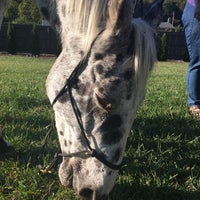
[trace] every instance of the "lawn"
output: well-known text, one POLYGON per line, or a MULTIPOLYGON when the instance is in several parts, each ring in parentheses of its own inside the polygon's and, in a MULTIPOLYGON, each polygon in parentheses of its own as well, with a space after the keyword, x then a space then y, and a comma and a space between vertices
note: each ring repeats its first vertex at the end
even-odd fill
MULTIPOLYGON (((133 125, 128 141, 123 163, 123 167, 120 169, 116 184, 113 190, 107 200, 196 200, 200 199, 200 121, 196 119, 191 118, 188 113, 186 93, 185 78, 187 67, 187 63, 169 62, 158 62, 149 80, 145 99, 138 111, 137 117, 133 125)), ((60 185, 57 173, 57 167, 52 174, 42 175, 38 173, 37 165, 43 163, 47 165, 50 161, 58 146, 58 141, 56 133, 51 134, 43 154, 41 154, 41 147, 43 139, 51 124, 52 110, 45 92, 45 80, 49 70, 56 58, 38 58, 15 56, 0 56, 0 126, 3 131, 4 136, 13 146, 15 150, 10 157, 3 158, 0 162, 0 200, 8 199, 15 200, 78 200, 73 191, 65 188, 60 185)))

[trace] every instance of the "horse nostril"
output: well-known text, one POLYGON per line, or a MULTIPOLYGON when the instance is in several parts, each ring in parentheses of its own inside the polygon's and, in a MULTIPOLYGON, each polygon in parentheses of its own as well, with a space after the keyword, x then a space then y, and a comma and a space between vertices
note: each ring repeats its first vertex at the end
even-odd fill
POLYGON ((79 194, 81 197, 88 199, 92 199, 93 195, 93 190, 88 188, 85 188, 81 190, 79 194))

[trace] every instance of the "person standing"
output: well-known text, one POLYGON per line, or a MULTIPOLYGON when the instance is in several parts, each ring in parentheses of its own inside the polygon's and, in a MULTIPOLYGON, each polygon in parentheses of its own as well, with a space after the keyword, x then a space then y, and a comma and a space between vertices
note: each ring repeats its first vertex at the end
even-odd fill
POLYGON ((200 0, 187 0, 183 13, 182 18, 183 25, 184 27, 187 46, 189 54, 190 61, 188 67, 187 77, 186 84, 187 82, 188 100, 189 112, 192 116, 196 117, 200 117, 200 0))

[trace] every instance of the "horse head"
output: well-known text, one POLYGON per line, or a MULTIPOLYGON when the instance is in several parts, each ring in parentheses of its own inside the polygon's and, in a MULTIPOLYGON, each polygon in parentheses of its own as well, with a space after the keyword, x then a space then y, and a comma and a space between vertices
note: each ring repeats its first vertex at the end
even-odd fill
POLYGON ((72 186, 79 196, 85 199, 98 199, 107 194, 112 190, 119 169, 121 165, 128 135, 135 117, 137 109, 143 99, 145 92, 146 81, 156 59, 156 53, 153 28, 159 24, 162 12, 162 6, 163 0, 156 0, 151 6, 146 16, 142 19, 133 19, 132 16, 136 1, 130 0, 55 0, 49 1, 45 0, 36 0, 39 7, 43 14, 58 31, 61 39, 62 47, 62 51, 51 70, 46 81, 47 94, 53 107, 55 114, 56 127, 62 152, 63 160, 59 170, 59 175, 61 183, 66 186, 72 186))

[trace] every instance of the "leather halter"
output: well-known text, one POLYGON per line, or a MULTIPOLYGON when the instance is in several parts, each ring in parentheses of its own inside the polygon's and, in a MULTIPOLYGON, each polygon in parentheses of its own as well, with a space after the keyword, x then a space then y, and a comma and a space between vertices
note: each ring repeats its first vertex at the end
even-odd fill
POLYGON ((90 142, 84 129, 84 128, 80 114, 80 111, 73 96, 72 91, 72 87, 73 85, 76 81, 79 76, 85 69, 87 67, 89 58, 91 54, 91 50, 95 42, 99 36, 104 30, 102 30, 96 37, 93 41, 89 50, 86 55, 78 64, 72 72, 68 79, 66 80, 65 84, 60 91, 53 100, 52 105, 53 106, 64 93, 68 91, 70 102, 72 106, 77 122, 81 131, 82 136, 83 136, 86 143, 87 147, 89 151, 87 152, 80 152, 73 154, 60 154, 60 156, 65 157, 71 157, 80 155, 84 153, 87 155, 89 154, 92 157, 94 157, 102 163, 108 167, 114 170, 119 170, 122 164, 123 163, 118 164, 114 164, 107 160, 105 155, 101 152, 102 153, 97 152, 96 150, 91 147, 90 142))

